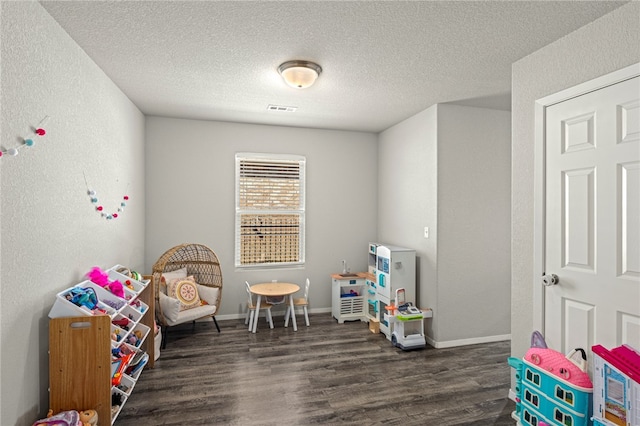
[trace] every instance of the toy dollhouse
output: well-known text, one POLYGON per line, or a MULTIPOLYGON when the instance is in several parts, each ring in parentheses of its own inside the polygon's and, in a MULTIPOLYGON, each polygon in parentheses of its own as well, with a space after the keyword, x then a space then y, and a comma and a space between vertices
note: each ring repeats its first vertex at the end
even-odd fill
POLYGON ((593 380, 594 384, 593 409, 593 420, 595 426, 640 426, 640 354, 629 346, 625 345, 608 350, 599 344, 592 347, 594 362, 593 380))
POLYGON ((532 334, 531 347, 527 352, 522 360, 514 357, 509 358, 509 365, 515 369, 516 386, 513 398, 516 403, 516 409, 513 414, 519 425, 542 426, 548 425, 567 426, 586 426, 591 424, 590 418, 593 386, 586 371, 586 355, 583 349, 577 349, 566 355, 548 348, 541 334, 537 331, 532 334))

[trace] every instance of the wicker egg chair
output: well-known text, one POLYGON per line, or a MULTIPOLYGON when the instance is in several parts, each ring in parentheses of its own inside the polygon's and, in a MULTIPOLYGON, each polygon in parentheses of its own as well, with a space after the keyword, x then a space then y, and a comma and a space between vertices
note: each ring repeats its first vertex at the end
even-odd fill
POLYGON ((221 302, 223 281, 219 260, 214 251, 202 244, 187 243, 176 246, 166 251, 156 262, 153 266, 153 281, 155 288, 155 299, 156 315, 158 322, 162 327, 162 348, 166 347, 168 327, 190 322, 195 325, 195 320, 211 316, 216 328, 220 331, 215 315, 219 311, 221 302), (186 276, 193 276, 197 284, 211 289, 201 289, 201 293, 207 292, 212 300, 206 300, 206 305, 185 311, 185 315, 181 312, 177 317, 166 309, 167 303, 166 288, 162 278, 164 274, 181 270, 186 267, 186 276))

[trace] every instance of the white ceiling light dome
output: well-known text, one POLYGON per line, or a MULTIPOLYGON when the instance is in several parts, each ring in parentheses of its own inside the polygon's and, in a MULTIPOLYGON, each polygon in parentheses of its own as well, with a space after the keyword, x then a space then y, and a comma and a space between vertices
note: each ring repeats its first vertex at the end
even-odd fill
POLYGON ((313 62, 300 60, 291 60, 293 61, 288 61, 282 64, 278 67, 278 72, 280 73, 287 85, 291 86, 291 87, 300 89, 307 88, 314 84, 314 83, 322 71, 321 66, 313 62))

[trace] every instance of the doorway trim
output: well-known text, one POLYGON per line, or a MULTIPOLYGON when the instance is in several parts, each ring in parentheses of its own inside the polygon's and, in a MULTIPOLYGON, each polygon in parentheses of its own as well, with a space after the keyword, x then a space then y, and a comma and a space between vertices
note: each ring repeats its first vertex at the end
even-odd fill
POLYGON ((533 291, 533 328, 542 332, 545 330, 544 317, 544 286, 540 283, 545 272, 545 213, 546 209, 545 200, 545 178, 546 166, 545 162, 546 146, 546 108, 558 103, 613 85, 640 75, 640 62, 621 69, 536 100, 534 124, 535 128, 534 139, 534 233, 533 240, 534 244, 533 275, 532 279, 533 291))

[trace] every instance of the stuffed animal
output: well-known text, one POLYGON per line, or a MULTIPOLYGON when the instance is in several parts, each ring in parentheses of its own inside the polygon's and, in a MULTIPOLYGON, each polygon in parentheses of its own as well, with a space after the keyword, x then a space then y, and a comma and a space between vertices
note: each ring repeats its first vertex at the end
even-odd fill
POLYGON ((49 409, 46 419, 37 420, 32 426, 97 426, 98 422, 98 415, 96 411, 92 409, 80 411, 80 412, 73 410, 64 411, 54 415, 53 410, 49 409))
POLYGON ((98 415, 96 411, 97 410, 90 409, 88 410, 84 410, 79 413, 80 418, 80 422, 81 420, 83 426, 97 426, 98 422, 98 415))
POLYGON ((87 275, 90 281, 108 290, 115 295, 121 298, 125 298, 124 290, 124 286, 119 280, 110 281, 107 273, 98 267, 93 267, 87 275))

